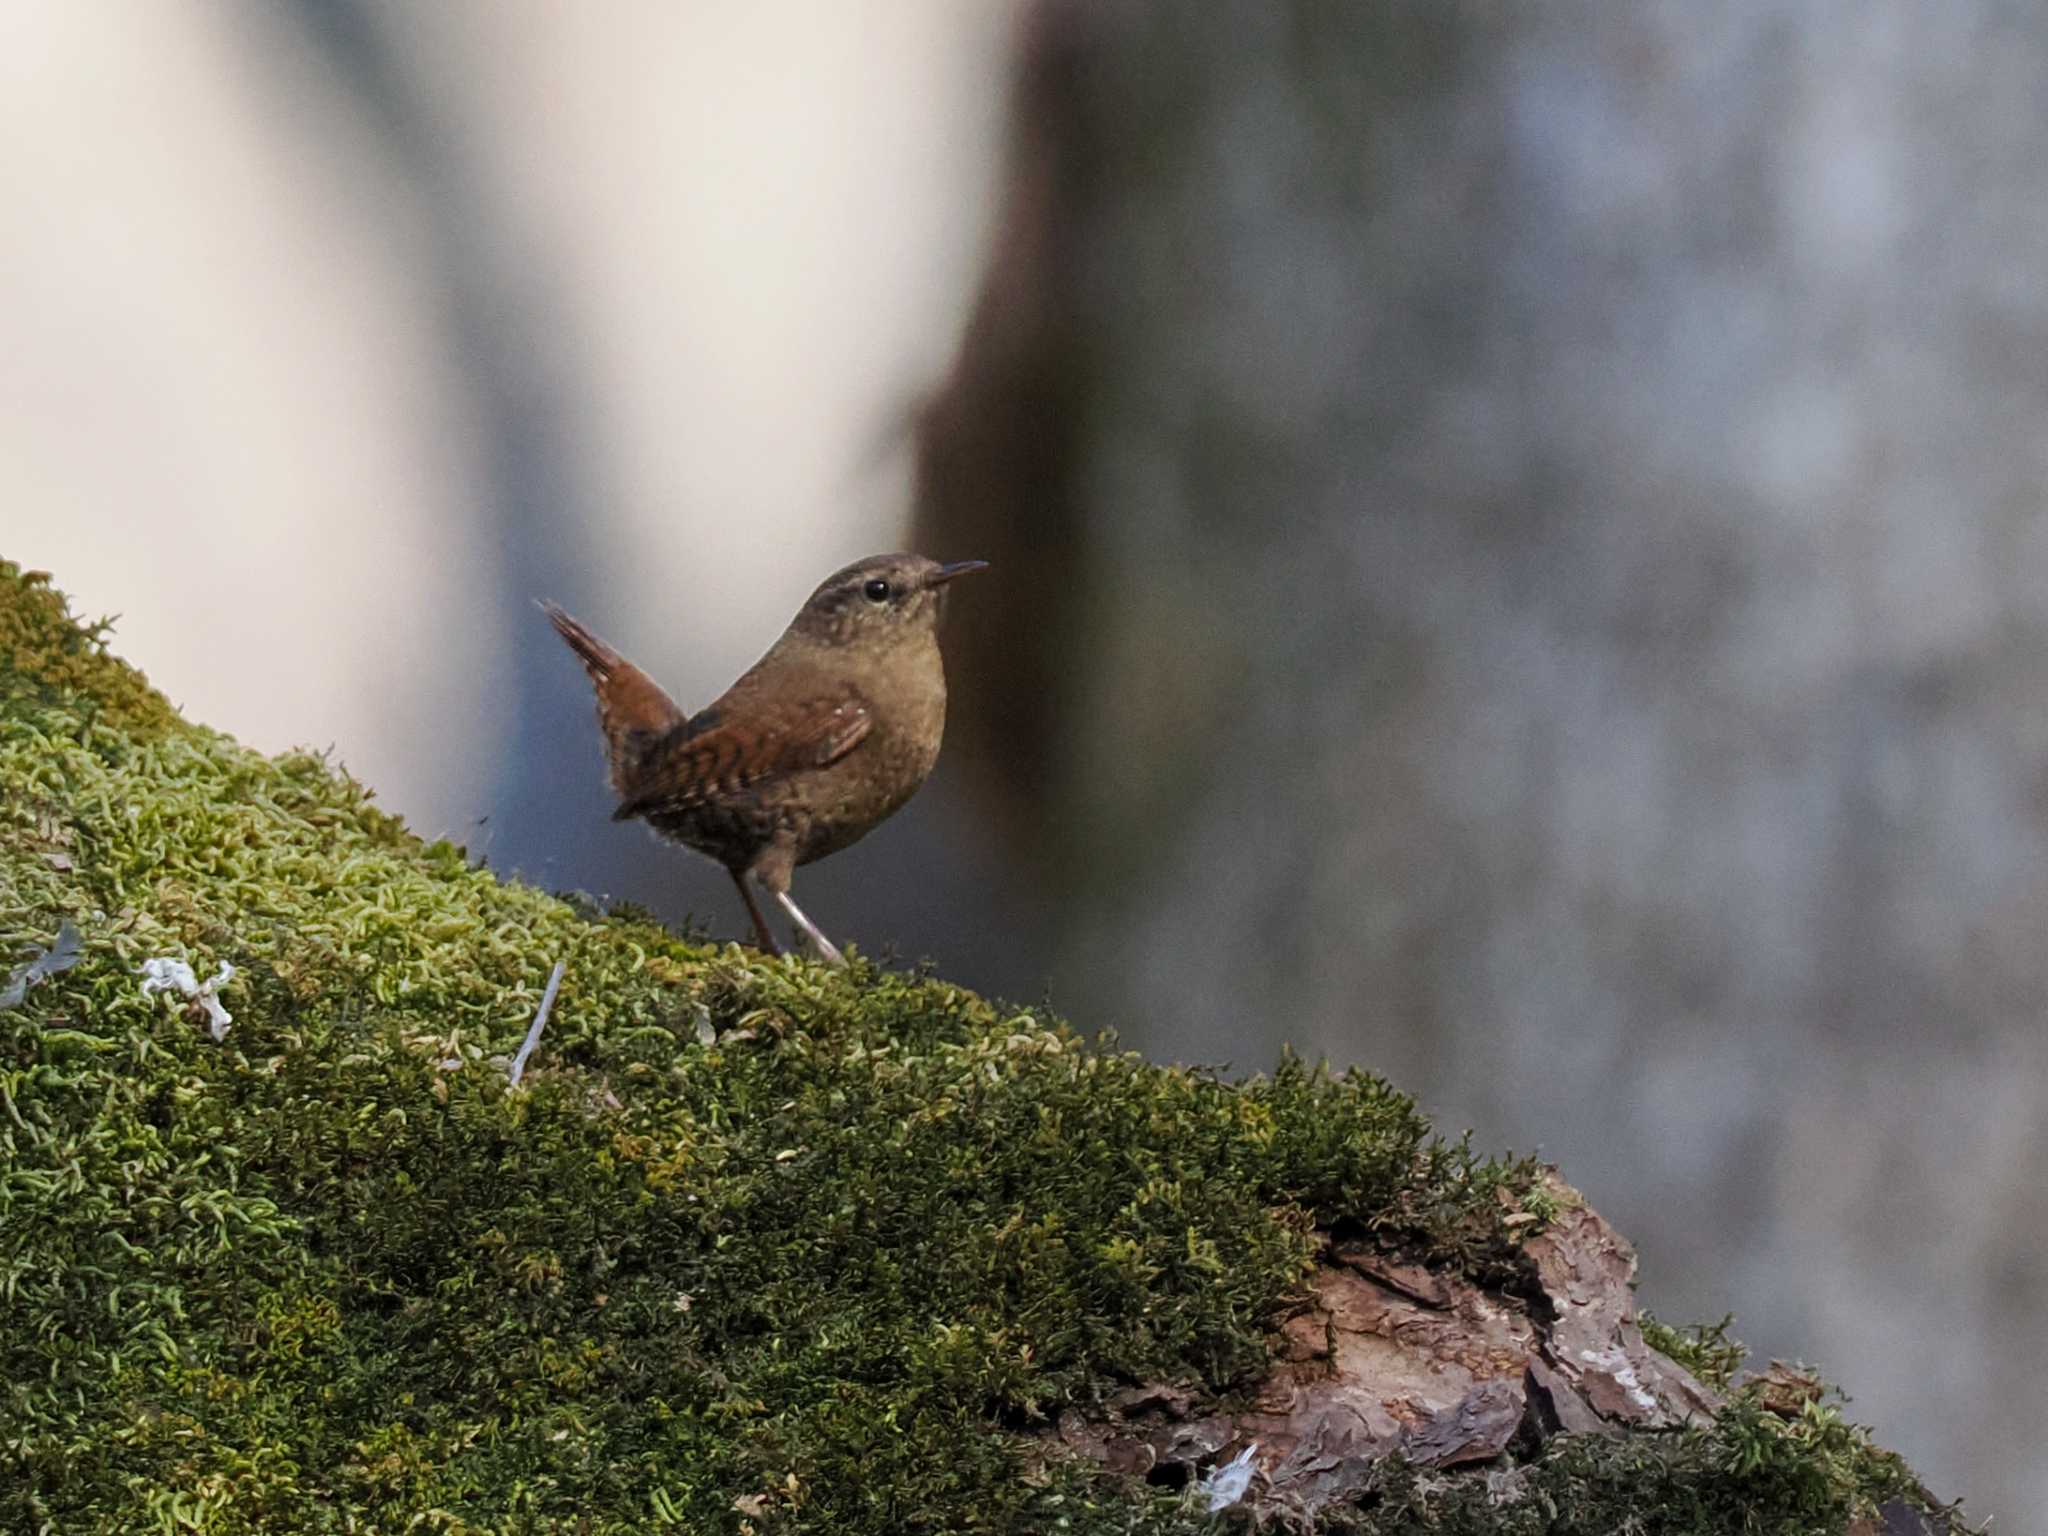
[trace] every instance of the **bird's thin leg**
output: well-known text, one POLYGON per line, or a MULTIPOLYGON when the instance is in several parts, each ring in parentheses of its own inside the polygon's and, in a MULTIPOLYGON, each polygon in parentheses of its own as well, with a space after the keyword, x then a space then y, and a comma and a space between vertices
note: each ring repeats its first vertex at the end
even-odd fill
POLYGON ((778 956, 782 954, 783 950, 773 935, 758 905, 744 874, 736 869, 729 872, 745 904, 755 930, 759 946, 767 955, 778 956))
POLYGON ((796 904, 787 889, 774 891, 776 898, 787 913, 814 945, 822 959, 834 965, 845 967, 846 962, 842 954, 811 921, 796 904))

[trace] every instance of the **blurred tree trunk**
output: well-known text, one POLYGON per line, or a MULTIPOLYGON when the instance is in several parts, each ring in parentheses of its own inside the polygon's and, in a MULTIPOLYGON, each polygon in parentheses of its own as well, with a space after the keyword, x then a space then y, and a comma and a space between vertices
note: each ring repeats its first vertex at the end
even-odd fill
POLYGON ((1242 1033, 1249 1017, 1393 1074, 1491 1143, 1544 1141, 1645 1246, 1652 1302, 1679 1312, 1739 1292, 1753 1341, 1826 1359, 1929 1470, 2014 1508, 2048 1376, 2005 1347, 2048 1304, 2047 1197, 2031 1173, 2048 1155, 2048 882, 2048 721, 2038 663, 2048 636, 2048 284, 2048 19, 1982 7, 1836 10, 1780 4, 1571 13, 1512 8, 1125 4, 1040 7, 1025 38, 1008 217, 959 366, 925 423, 924 542, 990 556, 1006 570, 963 631, 956 743, 1054 916, 1059 1001, 1088 1016, 1147 1020, 1129 1038, 1157 1056, 1265 1064, 1278 1042, 1242 1033), (1933 1374, 1982 1378, 1982 1411, 1911 1424, 1907 1410, 1933 1374), (1956 1272, 1995 1277, 1937 1339, 1909 1321, 1956 1272), (1943 1241, 1900 1242, 1900 1209, 1952 1212, 1943 1241))

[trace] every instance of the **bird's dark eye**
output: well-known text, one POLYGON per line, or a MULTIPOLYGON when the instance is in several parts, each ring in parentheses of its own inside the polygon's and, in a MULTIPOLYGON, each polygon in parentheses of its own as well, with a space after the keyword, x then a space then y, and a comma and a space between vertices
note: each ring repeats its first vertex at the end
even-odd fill
POLYGON ((892 595, 892 588, 889 582, 880 578, 867 580, 863 588, 864 595, 872 602, 879 604, 886 603, 892 595))

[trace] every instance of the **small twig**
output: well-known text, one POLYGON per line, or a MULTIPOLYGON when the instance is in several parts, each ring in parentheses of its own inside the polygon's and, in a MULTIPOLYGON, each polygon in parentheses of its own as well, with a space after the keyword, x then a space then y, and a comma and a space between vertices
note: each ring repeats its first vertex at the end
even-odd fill
POLYGON ((519 1050, 513 1059, 509 1070, 510 1086, 517 1087, 521 1081, 526 1064, 537 1044, 554 1002, 566 967, 566 961, 557 961, 552 970, 536 1015, 519 1050))

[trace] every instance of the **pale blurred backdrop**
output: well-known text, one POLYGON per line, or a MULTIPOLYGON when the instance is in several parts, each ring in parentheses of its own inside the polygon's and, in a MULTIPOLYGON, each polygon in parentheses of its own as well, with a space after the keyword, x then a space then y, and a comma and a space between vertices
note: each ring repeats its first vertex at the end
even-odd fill
POLYGON ((784 3, 20 0, 0 8, 0 553, 49 570, 187 712, 261 747, 327 746, 419 830, 552 887, 634 899, 731 937, 744 929, 724 875, 608 820, 584 682, 531 605, 557 597, 698 705, 756 656, 825 571, 892 546, 995 561, 952 604, 953 732, 931 787, 861 847, 799 876, 804 905, 835 936, 1121 1032, 1151 1056, 1264 1069, 1284 1043, 1386 1071, 1483 1146, 1542 1150, 1641 1245, 1646 1303, 1674 1320, 1736 1311, 1759 1352, 1819 1361, 1933 1484, 2006 1532, 2048 1531, 2048 1188, 2048 702, 2048 15, 1987 3, 1503 6, 905 0, 784 3))

